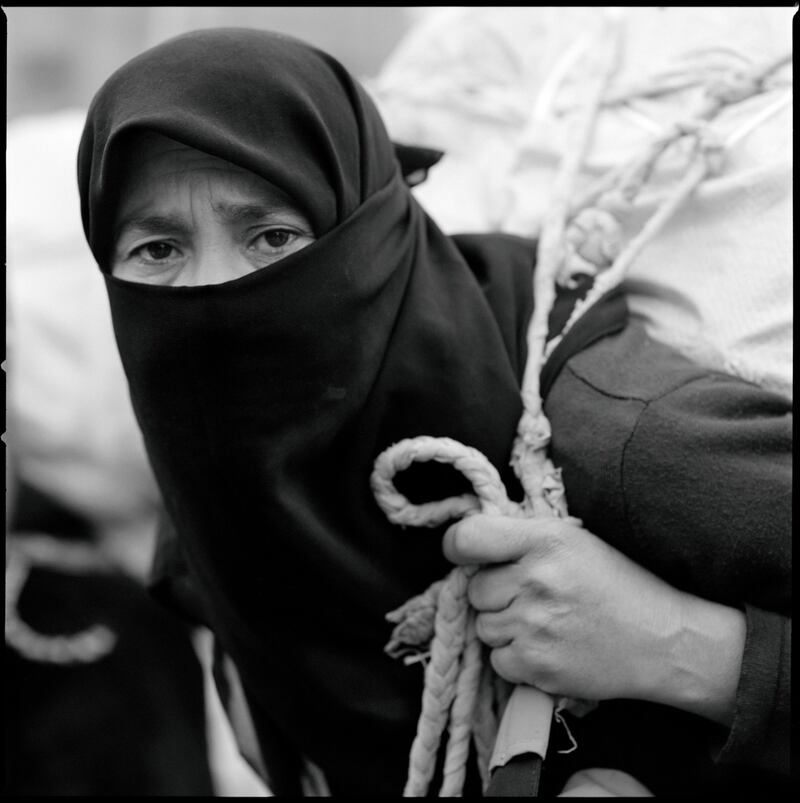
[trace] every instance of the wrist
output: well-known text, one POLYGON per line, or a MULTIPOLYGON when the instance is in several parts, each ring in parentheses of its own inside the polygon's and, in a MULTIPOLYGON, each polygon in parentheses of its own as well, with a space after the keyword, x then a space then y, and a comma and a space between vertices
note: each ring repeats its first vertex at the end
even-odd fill
POLYGON ((736 609, 684 593, 681 609, 680 627, 666 664, 662 699, 656 701, 696 714, 725 726, 732 725, 746 634, 746 621, 744 613, 736 609))

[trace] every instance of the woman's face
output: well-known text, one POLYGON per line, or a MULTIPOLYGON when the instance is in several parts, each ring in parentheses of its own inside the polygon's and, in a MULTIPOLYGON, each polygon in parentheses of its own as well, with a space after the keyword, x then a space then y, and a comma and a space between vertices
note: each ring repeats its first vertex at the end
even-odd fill
POLYGON ((159 135, 149 133, 138 136, 136 144, 129 153, 128 166, 122 185, 121 200, 115 221, 111 271, 114 276, 137 282, 160 285, 195 285, 216 284, 240 277, 269 265, 313 242, 315 237, 307 218, 282 191, 264 179, 230 163, 159 135))

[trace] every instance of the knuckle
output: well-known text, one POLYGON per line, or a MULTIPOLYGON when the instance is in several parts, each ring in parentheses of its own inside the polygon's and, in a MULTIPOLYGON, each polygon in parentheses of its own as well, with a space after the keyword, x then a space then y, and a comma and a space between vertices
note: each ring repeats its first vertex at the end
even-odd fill
POLYGON ((485 616, 480 614, 476 617, 475 624, 475 630, 477 635, 480 640, 486 642, 489 637, 489 628, 487 624, 485 616))
POLYGON ((559 565, 551 561, 546 560, 542 560, 534 567, 532 567, 529 580, 530 588, 538 600, 549 599, 557 594, 562 585, 559 565))
POLYGON ((479 639, 490 647, 499 647, 503 642, 502 635, 497 623, 485 614, 478 614, 475 621, 475 632, 479 639))
POLYGON ((547 693, 556 694, 560 692, 560 680, 563 674, 550 658, 546 655, 539 654, 532 665, 534 669, 533 673, 535 684, 538 688, 547 693))
POLYGON ((492 650, 490 654, 490 662, 494 670, 505 680, 512 683, 534 685, 541 688, 538 681, 539 674, 536 661, 532 659, 527 651, 523 651, 513 642, 512 644, 502 648, 492 650))
POLYGON ((520 674, 518 665, 516 661, 513 657, 513 652, 508 649, 493 649, 490 654, 490 662, 495 672, 508 682, 515 683, 522 683, 524 679, 520 674))
POLYGON ((554 668, 546 653, 537 648, 529 646, 516 652, 512 661, 517 677, 547 693, 552 693, 556 690, 558 674, 554 668))
POLYGON ((534 636, 538 634, 542 628, 541 606, 529 604, 523 607, 520 612, 521 624, 529 635, 534 636))

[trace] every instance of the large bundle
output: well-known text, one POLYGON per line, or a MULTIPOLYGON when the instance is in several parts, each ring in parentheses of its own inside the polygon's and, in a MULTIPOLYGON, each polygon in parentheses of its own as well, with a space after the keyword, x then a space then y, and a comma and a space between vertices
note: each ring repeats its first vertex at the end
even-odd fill
MULTIPOLYGON (((725 100, 703 131, 721 150, 716 175, 708 175, 640 251, 629 267, 626 281, 632 313, 643 320, 651 334, 707 366, 723 369, 787 395, 792 396, 792 287, 791 8, 644 8, 625 8, 620 64, 603 100, 595 133, 579 178, 575 200, 597 179, 646 155, 679 124, 702 118, 710 93, 725 100)), ((603 8, 452 8, 429 16, 390 58, 372 88, 395 138, 443 149, 447 155, 417 190, 418 197, 447 231, 498 230, 534 235, 551 202, 559 162, 568 144, 602 41, 603 8)), ((662 152, 644 186, 621 218, 623 244, 630 242, 683 177, 689 160, 685 142, 662 152)))

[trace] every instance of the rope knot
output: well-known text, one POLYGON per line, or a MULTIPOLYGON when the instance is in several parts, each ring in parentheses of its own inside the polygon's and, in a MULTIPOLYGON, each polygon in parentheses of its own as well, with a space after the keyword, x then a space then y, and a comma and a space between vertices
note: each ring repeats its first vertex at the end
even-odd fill
POLYGON ((620 223, 608 208, 590 207, 580 210, 569 222, 564 235, 565 241, 565 254, 557 280, 562 287, 574 288, 577 284, 577 276, 582 275, 594 276, 599 272, 611 266, 622 249, 622 235, 620 223))
POLYGON ((682 137, 692 137, 699 139, 707 129, 707 122, 703 119, 684 119, 675 123, 675 129, 674 134, 671 134, 664 138, 664 142, 668 144, 682 137))
POLYGON ((763 80, 751 74, 735 71, 713 80, 708 83, 705 90, 708 97, 722 104, 727 104, 739 102, 761 91, 763 87, 763 80))
POLYGON ((518 452, 528 448, 536 452, 542 452, 549 443, 551 438, 551 430, 549 422, 540 409, 537 414, 532 412, 527 408, 521 417, 517 432, 518 440, 514 447, 518 452))
POLYGON ((395 624, 390 640, 383 650, 393 658, 400 658, 408 653, 420 652, 421 648, 426 648, 433 636, 438 596, 444 581, 438 581, 430 586, 426 591, 411 598, 398 608, 386 615, 387 621, 395 624))
POLYGON ((633 197, 635 193, 635 187, 633 190, 627 186, 617 186, 615 185, 604 191, 597 199, 595 203, 596 208, 606 212, 611 215, 618 221, 620 217, 627 213, 631 210, 633 197))
MULTIPOLYGON (((563 516, 566 516, 566 507, 565 490, 562 478, 562 468, 553 468, 549 473, 545 475, 542 481, 542 491, 550 508, 563 516)), ((575 520, 578 524, 580 527, 580 520, 575 520)))
POLYGON ((707 175, 711 176, 718 175, 723 171, 725 165, 726 153, 726 145, 721 136, 715 131, 707 126, 698 137, 698 145, 706 165, 707 175))

